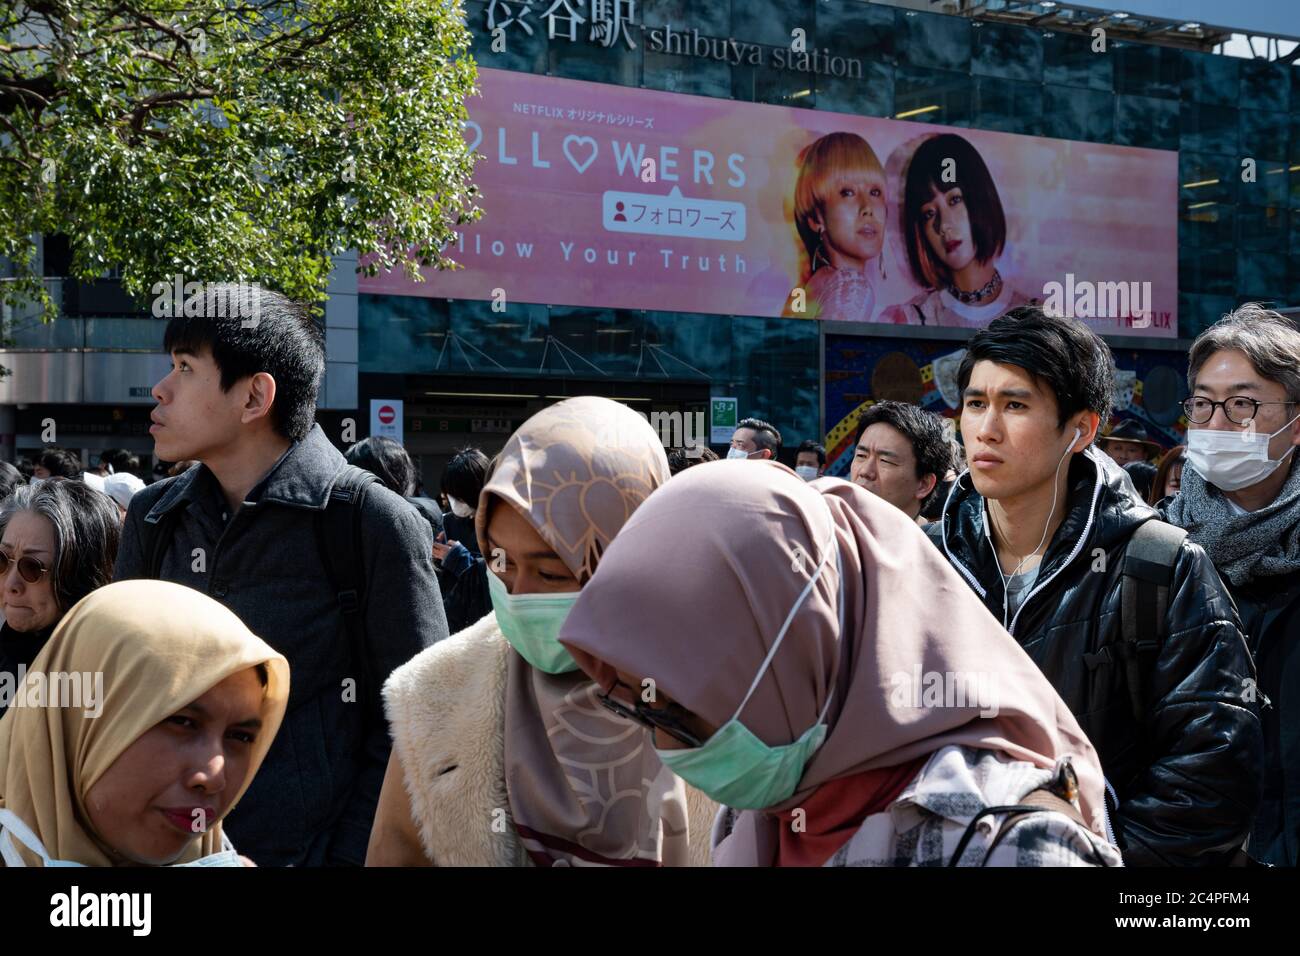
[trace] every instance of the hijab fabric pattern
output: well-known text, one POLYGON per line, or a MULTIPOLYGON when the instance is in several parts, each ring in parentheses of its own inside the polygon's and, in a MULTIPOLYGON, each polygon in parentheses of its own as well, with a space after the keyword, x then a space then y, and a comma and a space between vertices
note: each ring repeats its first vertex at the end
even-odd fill
MULTIPOLYGON (((608 713, 595 698, 599 688, 579 671, 551 676, 530 666, 517 652, 509 655, 505 717, 505 773, 511 814, 526 851, 537 865, 677 865, 686 863, 687 826, 684 785, 661 765, 643 729, 608 713)), ((485 535, 490 506, 504 502, 517 509, 585 586, 612 540, 631 514, 669 475, 665 453, 649 423, 624 406, 605 398, 579 397, 550 406, 526 421, 507 442, 485 487, 476 514, 476 529, 485 559, 494 560, 485 535)))
POLYGON ((951 744, 994 750, 1049 770, 1060 756, 1071 755, 1078 776, 1083 814, 1093 832, 1104 836, 1101 768, 1095 751, 1047 679, 907 516, 867 491, 837 478, 805 482, 777 463, 720 461, 699 465, 676 477, 630 518, 571 612, 560 637, 582 667, 604 687, 616 671, 653 676, 663 693, 718 728, 733 715, 829 541, 838 541, 843 568, 825 568, 741 716, 744 726, 771 747, 791 743, 813 724, 831 694, 826 740, 808 761, 792 799, 766 810, 740 812, 742 823, 714 850, 714 865, 771 865, 775 859, 780 813, 804 803, 822 783, 915 760, 951 744), (918 672, 994 680, 994 701, 959 699, 928 707, 894 691, 918 672), (838 600, 843 589, 846 627, 840 645, 838 600), (652 581, 643 572, 648 563, 656 568, 652 581))
MULTIPOLYGON (((238 803, 269 749, 285 713, 289 687, 288 662, 249 630, 231 611, 196 590, 168 582, 134 580, 110 584, 91 593, 69 610, 27 673, 30 682, 34 674, 103 674, 102 712, 91 717, 83 707, 12 707, 0 723, 0 807, 11 811, 35 833, 51 858, 94 866, 113 866, 123 862, 91 830, 85 801, 88 790, 140 736, 230 676, 258 664, 267 665, 268 679, 247 777, 226 812, 238 803)), ((220 852, 224 844, 220 818, 187 847, 175 863, 186 863, 220 852)), ((18 850, 29 866, 40 866, 40 859, 25 849, 18 850)))

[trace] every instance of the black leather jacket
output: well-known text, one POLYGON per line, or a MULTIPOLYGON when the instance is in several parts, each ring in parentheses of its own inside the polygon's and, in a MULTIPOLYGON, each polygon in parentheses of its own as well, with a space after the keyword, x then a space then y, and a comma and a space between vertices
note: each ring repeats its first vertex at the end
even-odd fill
MULTIPOLYGON (((1121 565, 1132 532, 1158 514, 1136 495, 1121 468, 1092 447, 1070 462, 1067 515, 1049 544, 1035 581, 1017 614, 1005 616, 1006 626, 1051 682, 1098 751, 1106 777, 1119 802, 1111 821, 1127 865, 1222 865, 1231 860, 1246 837, 1260 799, 1263 742, 1255 695, 1244 692, 1256 675, 1231 598, 1202 547, 1185 541, 1176 562, 1167 615, 1167 638, 1154 654, 1142 656, 1144 725, 1136 728, 1123 662, 1083 658, 1121 640, 1121 565)), ((994 549, 983 528, 984 502, 965 473, 959 479, 946 502, 942 520, 926 527, 927 533, 1000 621, 1004 619, 1004 590, 994 549)))

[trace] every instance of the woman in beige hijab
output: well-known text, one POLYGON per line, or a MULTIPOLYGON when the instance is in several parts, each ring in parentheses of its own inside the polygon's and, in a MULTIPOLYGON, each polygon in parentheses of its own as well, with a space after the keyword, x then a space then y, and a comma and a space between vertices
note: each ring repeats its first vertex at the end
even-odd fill
POLYGON ((0 857, 6 866, 78 865, 100 866, 242 865, 220 825, 251 782, 280 725, 288 698, 289 674, 286 660, 248 630, 231 611, 197 591, 171 583, 141 580, 110 584, 91 593, 70 610, 34 662, 14 704, 0 723, 0 857))
POLYGON ((688 864, 690 842, 703 851, 712 808, 698 793, 690 805, 699 811, 688 828, 688 798, 682 783, 662 767, 642 730, 609 713, 596 699, 596 688, 558 643, 559 624, 627 519, 669 477, 666 456, 653 429, 627 407, 602 397, 568 398, 532 416, 507 442, 485 484, 476 513, 476 531, 487 568, 494 613, 430 648, 393 673, 383 690, 394 744, 366 859, 368 865, 588 865, 643 866, 688 864))
POLYGON ((678 775, 724 805, 712 834, 714 865, 1119 865, 1119 853, 1104 837, 1102 775, 1095 752, 1050 684, 906 515, 861 488, 836 478, 806 483, 778 463, 721 461, 701 465, 675 478, 629 519, 565 622, 560 641, 606 693, 608 706, 653 729, 660 758, 678 775), (657 691, 651 702, 636 693, 648 680, 657 691))

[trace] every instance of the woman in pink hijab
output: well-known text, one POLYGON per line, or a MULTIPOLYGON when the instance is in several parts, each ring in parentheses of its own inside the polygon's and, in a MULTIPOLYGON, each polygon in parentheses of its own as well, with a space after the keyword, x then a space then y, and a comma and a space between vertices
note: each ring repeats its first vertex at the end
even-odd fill
POLYGON ((652 729, 659 758, 688 783, 722 804, 712 835, 714 865, 1120 865, 1120 853, 1105 837, 1103 778, 1095 751, 1043 675, 903 513, 851 483, 832 478, 805 483, 782 465, 768 462, 719 461, 694 468, 665 484, 630 517, 571 610, 559 636, 583 670, 605 691, 605 706, 652 729))

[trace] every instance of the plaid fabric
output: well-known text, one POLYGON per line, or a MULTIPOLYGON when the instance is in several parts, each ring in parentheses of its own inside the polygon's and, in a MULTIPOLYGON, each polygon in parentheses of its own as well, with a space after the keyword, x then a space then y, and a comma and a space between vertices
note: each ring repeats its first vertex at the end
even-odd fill
MULTIPOLYGON (((935 752, 917 776, 886 811, 868 816, 856 833, 825 865, 903 867, 948 865, 972 819, 987 807, 1014 805, 1056 777, 1056 771, 1041 769, 998 752, 952 745, 935 752)), ((1120 850, 1060 812, 1040 810, 1011 819, 1006 813, 981 816, 960 860, 960 866, 1121 866, 1120 850), (1005 826, 1007 833, 997 840, 1005 826)), ((714 845, 729 832, 738 811, 725 807, 714 829, 714 845)))

